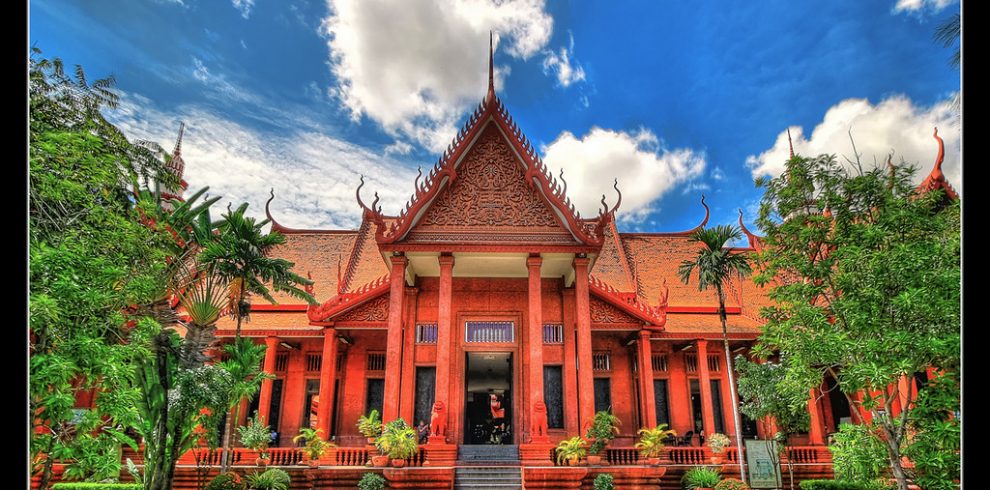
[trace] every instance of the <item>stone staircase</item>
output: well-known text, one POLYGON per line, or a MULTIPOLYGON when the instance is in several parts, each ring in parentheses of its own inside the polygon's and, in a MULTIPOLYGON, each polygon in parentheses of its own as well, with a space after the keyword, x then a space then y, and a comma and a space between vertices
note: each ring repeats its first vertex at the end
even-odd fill
POLYGON ((519 465, 519 457, 518 446, 512 445, 463 445, 458 448, 458 462, 455 471, 455 489, 473 489, 490 488, 501 489, 522 488, 522 477, 519 465))
POLYGON ((478 489, 487 488, 510 489, 522 489, 522 481, 521 468, 517 466, 470 466, 455 468, 454 489, 478 489))

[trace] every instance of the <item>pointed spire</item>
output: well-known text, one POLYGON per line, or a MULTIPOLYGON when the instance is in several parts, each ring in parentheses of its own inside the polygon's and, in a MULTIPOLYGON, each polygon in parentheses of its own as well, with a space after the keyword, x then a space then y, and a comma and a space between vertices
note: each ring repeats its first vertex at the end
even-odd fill
POLYGON ((790 132, 788 126, 787 131, 789 147, 789 158, 792 159, 794 158, 794 152, 793 145, 790 132))
POLYGON ((488 91, 486 97, 486 101, 493 100, 495 95, 494 78, 494 70, 493 55, 494 51, 493 40, 493 31, 490 30, 490 48, 489 59, 488 82, 488 91))

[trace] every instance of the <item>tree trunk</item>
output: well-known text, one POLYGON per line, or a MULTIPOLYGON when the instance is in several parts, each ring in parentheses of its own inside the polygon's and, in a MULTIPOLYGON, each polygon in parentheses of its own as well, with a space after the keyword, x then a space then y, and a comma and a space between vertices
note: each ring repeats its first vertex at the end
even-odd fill
POLYGON ((234 416, 233 414, 237 407, 232 407, 230 411, 228 411, 222 447, 221 462, 220 473, 224 473, 229 469, 229 465, 228 461, 231 441, 231 434, 233 430, 234 416))
POLYGON ((726 316, 724 294, 720 284, 717 287, 719 303, 719 313, 722 329, 727 371, 727 376, 729 384, 731 401, 732 412, 733 416, 737 449, 737 457, 740 470, 740 475, 741 479, 744 483, 748 483, 745 468, 743 446, 741 428, 741 419, 738 408, 738 397, 736 393, 734 366, 731 356, 729 343, 727 333, 727 320, 726 316))
POLYGON ((49 441, 48 447, 46 450, 46 460, 44 464, 39 487, 40 490, 47 490, 50 483, 53 471, 53 463, 54 461, 51 455, 52 451, 54 448, 54 443, 55 437, 53 436, 49 441))
POLYGON ((908 490, 907 476, 901 464, 901 455, 899 445, 899 439, 895 434, 891 422, 884 419, 889 415, 885 415, 880 422, 886 436, 884 441, 888 454, 888 458, 891 464, 891 469, 897 484, 898 490, 908 490))

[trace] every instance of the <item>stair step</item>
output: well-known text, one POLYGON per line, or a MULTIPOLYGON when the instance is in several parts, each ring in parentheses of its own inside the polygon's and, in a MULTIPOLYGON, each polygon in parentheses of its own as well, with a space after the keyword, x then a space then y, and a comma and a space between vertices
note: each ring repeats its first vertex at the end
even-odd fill
POLYGON ((494 466, 475 466, 471 467, 455 467, 455 489, 499 488, 497 489, 522 488, 522 475, 520 467, 494 466))

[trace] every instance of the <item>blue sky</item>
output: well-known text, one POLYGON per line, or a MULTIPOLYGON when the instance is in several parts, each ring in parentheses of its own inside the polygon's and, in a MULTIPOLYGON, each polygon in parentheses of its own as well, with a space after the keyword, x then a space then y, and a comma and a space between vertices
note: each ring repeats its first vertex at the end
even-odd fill
POLYGON ((275 188, 274 214, 283 225, 303 228, 356 226, 360 213, 353 194, 360 173, 368 176, 367 192, 380 191, 387 211, 397 211, 411 192, 417 165, 431 166, 486 91, 488 30, 497 32, 496 75, 500 98, 551 168, 564 169, 571 196, 586 216, 594 213, 602 192, 615 199, 609 184, 616 176, 624 195, 619 228, 626 231, 677 231, 694 227, 701 219, 700 196, 706 193, 714 224, 733 222, 740 207, 751 223, 760 194, 753 177, 780 173, 787 151, 786 129, 790 127, 796 151, 805 154, 836 153, 852 157, 850 130, 865 163, 888 155, 928 172, 937 149, 930 133, 935 125, 947 143, 946 174, 960 190, 960 121, 950 102, 961 86, 958 71, 947 64, 952 52, 931 40, 936 25, 960 9, 953 0, 697 2, 615 2, 471 1, 303 0, 121 0, 94 2, 31 0, 30 39, 46 55, 84 66, 90 78, 114 74, 124 103, 109 116, 133 138, 152 139, 171 149, 180 119, 189 127, 182 147, 191 189, 205 186, 235 202, 248 201, 259 215, 270 188, 275 188))

